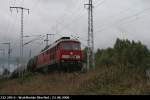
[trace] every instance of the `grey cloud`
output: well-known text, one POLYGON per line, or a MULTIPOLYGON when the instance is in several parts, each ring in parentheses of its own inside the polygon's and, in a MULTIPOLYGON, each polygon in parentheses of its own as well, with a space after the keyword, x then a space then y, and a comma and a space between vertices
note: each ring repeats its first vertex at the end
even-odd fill
MULTIPOLYGON (((13 49, 13 56, 17 56, 19 51, 20 24, 20 12, 17 13, 15 10, 11 13, 9 7, 10 6, 23 6, 30 9, 30 14, 24 13, 24 35, 32 34, 32 35, 48 33, 53 33, 57 32, 60 34, 69 36, 74 35, 78 35, 83 44, 86 45, 87 33, 87 9, 84 8, 84 4, 89 0, 0 0, 0 41, 11 41, 13 49)), ((149 27, 150 25, 149 15, 150 16, 149 10, 142 13, 137 16, 125 19, 124 18, 134 15, 137 13, 142 11, 143 9, 150 8, 150 0, 106 0, 102 5, 96 6, 101 0, 94 0, 95 7, 94 10, 94 28, 95 44, 95 48, 106 48, 113 45, 117 37, 123 38, 123 37, 136 40, 140 40, 145 44, 149 46, 150 38, 149 40, 150 34, 149 36, 150 29, 149 27)), ((25 47, 25 54, 28 58, 30 48, 32 49, 33 55, 37 54, 45 45, 43 41, 39 40, 25 47)), ((26 38, 25 41, 26 42, 33 38, 26 38)), ((61 36, 57 35, 56 34, 55 39, 57 39, 61 36)))

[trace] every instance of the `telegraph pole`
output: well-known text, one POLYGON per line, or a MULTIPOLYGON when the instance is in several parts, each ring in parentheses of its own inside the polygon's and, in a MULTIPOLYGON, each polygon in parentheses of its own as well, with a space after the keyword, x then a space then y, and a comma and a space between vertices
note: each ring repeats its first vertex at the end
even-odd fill
POLYGON ((16 9, 18 13, 18 9, 22 10, 21 11, 21 27, 20 40, 20 59, 22 64, 23 62, 23 39, 24 25, 24 10, 28 11, 28 15, 29 13, 29 9, 21 7, 10 7, 11 12, 13 10, 11 9, 16 9))
POLYGON ((56 35, 54 34, 46 34, 46 39, 44 40, 46 43, 46 48, 48 45, 49 37, 47 36, 56 35))
POLYGON ((93 1, 91 0, 89 0, 89 3, 84 5, 87 6, 88 6, 88 37, 87 46, 88 44, 87 51, 87 70, 89 70, 91 65, 94 69, 95 68, 95 64, 94 49, 94 40, 93 25, 93 1))

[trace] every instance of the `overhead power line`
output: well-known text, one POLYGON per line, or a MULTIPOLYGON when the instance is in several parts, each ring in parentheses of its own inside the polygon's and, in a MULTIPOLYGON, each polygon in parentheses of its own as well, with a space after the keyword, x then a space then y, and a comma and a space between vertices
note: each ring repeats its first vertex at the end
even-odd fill
POLYGON ((95 8, 105 3, 107 1, 105 0, 101 1, 103 0, 99 1, 98 3, 95 4, 98 4, 94 6, 95 8))
POLYGON ((128 16, 119 20, 119 22, 122 21, 129 20, 129 19, 137 16, 143 13, 145 13, 145 12, 150 10, 150 8, 147 8, 143 10, 134 14, 130 16, 128 16))
MULTIPOLYGON (((132 18, 134 18, 142 14, 143 13, 148 12, 146 11, 150 10, 150 8, 146 8, 146 9, 141 10, 143 11, 137 12, 137 13, 123 18, 119 20, 113 22, 119 22, 121 25, 122 23, 121 22, 126 21, 132 18)), ((113 26, 114 23, 110 24, 110 22, 108 27, 104 27, 104 28, 97 31, 95 33, 104 31, 104 30, 108 29, 108 28, 113 26)), ((123 24, 130 23, 131 23, 137 20, 138 19, 135 19, 129 22, 124 22, 123 24)), ((121 11, 119 14, 123 13, 127 11, 129 11, 129 7, 128 9, 121 11)), ((102 26, 104 26, 103 24, 102 26)), ((107 25, 108 25, 108 24, 107 23, 107 25)))

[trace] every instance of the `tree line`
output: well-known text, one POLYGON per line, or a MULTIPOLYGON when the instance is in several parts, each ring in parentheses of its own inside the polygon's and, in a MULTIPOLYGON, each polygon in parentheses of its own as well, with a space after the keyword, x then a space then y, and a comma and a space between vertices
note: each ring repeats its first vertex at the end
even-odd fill
MULTIPOLYGON (((136 42, 133 40, 131 41, 127 39, 120 39, 118 37, 113 47, 112 48, 102 49, 98 49, 95 54, 96 67, 97 66, 109 66, 114 65, 112 66, 116 65, 132 67, 140 67, 145 68, 149 66, 150 64, 150 52, 146 45, 143 45, 140 41, 136 42)), ((83 51, 84 59, 83 57, 85 64, 86 62, 86 57, 87 59, 86 55, 87 49, 86 47, 83 51)))

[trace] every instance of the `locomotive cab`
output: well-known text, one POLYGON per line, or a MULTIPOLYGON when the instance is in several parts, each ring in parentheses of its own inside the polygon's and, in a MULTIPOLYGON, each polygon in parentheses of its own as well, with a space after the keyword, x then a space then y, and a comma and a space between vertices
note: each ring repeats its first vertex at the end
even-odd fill
POLYGON ((71 40, 73 41, 68 40, 70 41, 65 41, 61 42, 60 47, 61 45, 61 51, 60 49, 61 53, 61 66, 68 68, 72 70, 80 70, 82 66, 82 56, 81 47, 81 43, 79 41, 71 40))

